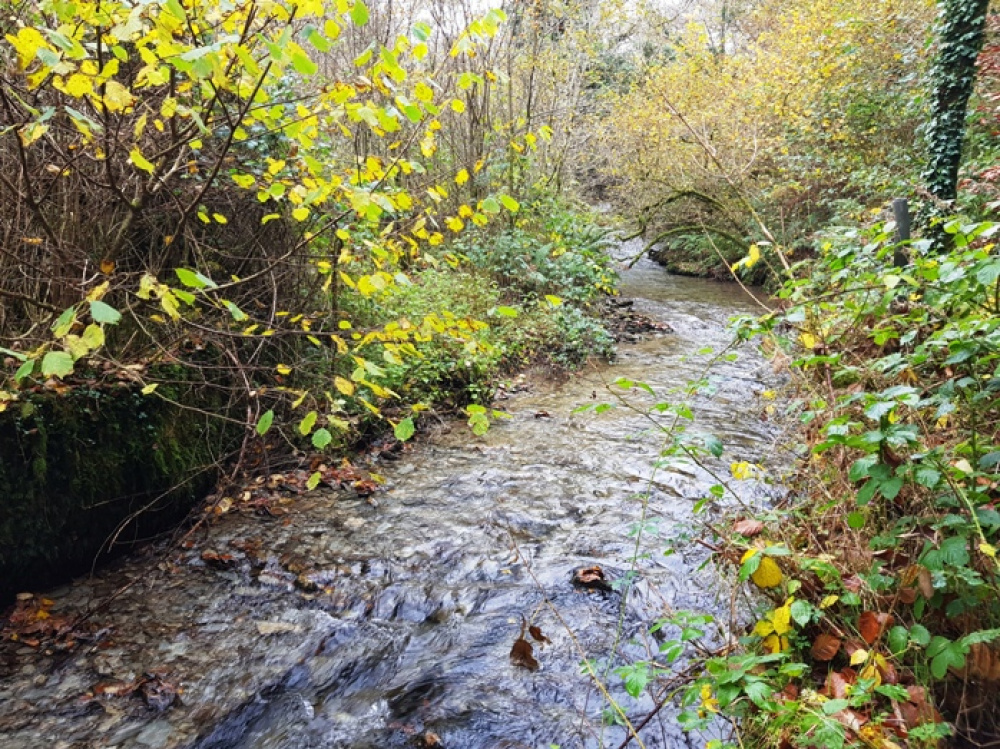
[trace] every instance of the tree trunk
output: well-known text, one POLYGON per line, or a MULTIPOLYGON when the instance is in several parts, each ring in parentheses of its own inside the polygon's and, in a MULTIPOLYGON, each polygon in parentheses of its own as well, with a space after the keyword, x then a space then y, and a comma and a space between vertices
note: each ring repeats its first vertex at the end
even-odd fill
POLYGON ((932 71, 934 87, 931 116, 928 131, 929 158, 924 177, 928 190, 941 200, 950 201, 956 197, 959 165, 961 160, 967 103, 974 86, 977 58, 983 43, 989 0, 940 0, 939 49, 932 71))

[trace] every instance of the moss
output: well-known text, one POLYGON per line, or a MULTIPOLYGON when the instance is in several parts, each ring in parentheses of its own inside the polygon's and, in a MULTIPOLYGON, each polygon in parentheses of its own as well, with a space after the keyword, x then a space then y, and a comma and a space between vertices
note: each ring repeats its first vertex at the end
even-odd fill
MULTIPOLYGON (((30 394, 18 406, 0 414, 0 603, 20 590, 48 586, 88 571, 98 558, 122 551, 138 541, 174 526, 212 486, 216 477, 216 462, 234 447, 238 434, 224 422, 189 409, 181 409, 159 398, 143 396, 135 387, 121 385, 105 389, 75 388, 65 395, 46 393, 30 394)), ((207 412, 220 405, 194 387, 179 386, 170 400, 200 404, 207 412)))

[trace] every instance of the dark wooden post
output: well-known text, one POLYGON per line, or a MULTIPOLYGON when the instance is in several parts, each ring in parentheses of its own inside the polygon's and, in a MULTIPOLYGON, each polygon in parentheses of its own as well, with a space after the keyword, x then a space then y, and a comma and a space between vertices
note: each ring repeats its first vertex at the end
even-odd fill
POLYGON ((896 226, 896 238, 897 246, 894 250, 894 267, 905 267, 908 263, 908 259, 903 247, 898 244, 910 241, 911 235, 911 215, 909 209, 908 200, 901 198, 897 198, 892 201, 891 205, 896 226))

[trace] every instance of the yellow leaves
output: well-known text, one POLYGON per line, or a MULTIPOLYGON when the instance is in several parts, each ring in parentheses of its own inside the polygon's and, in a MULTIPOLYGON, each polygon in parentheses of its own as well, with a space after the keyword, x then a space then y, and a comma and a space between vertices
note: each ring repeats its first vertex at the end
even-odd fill
POLYGON ((745 461, 731 462, 730 471, 732 476, 737 480, 750 480, 759 478, 761 473, 760 466, 745 461))
POLYGON ((152 174, 155 168, 154 164, 147 160, 142 154, 138 147, 133 147, 129 155, 129 158, 133 165, 146 172, 152 174))
POLYGON ((750 269, 760 261, 762 257, 759 246, 755 243, 750 246, 747 255, 731 265, 731 270, 735 271, 741 268, 750 269))
POLYGON ((48 132, 49 128, 47 124, 39 122, 33 122, 27 124, 18 130, 18 135, 22 145, 26 148, 30 146, 42 137, 48 132))
POLYGON ((81 98, 93 93, 93 79, 80 73, 75 73, 63 82, 62 90, 69 95, 75 98, 81 98))
POLYGON ((432 102, 434 94, 430 86, 423 82, 418 82, 414 89, 414 95, 418 101, 425 103, 432 102))
POLYGON ((460 99, 455 98, 451 102, 450 106, 453 111, 460 114, 466 110, 466 106, 464 102, 460 99))
POLYGON ((433 156, 437 149, 435 137, 432 131, 428 130, 420 142, 420 151, 427 159, 433 156))
POLYGON ((763 644, 766 651, 771 654, 786 651, 790 645, 788 637, 771 634, 765 638, 763 644))
POLYGON ((800 341, 803 347, 810 350, 814 349, 818 342, 816 336, 811 333, 803 331, 800 335, 800 341))
POLYGON ((458 216, 454 216, 447 219, 446 224, 447 226, 452 232, 457 233, 462 231, 464 227, 464 222, 458 216))
POLYGON ((285 376, 289 375, 293 371, 291 366, 284 364, 278 364, 276 367, 276 371, 281 375, 285 375, 285 376))
POLYGON ((780 568, 773 558, 767 555, 762 554, 759 549, 749 549, 741 559, 741 564, 746 563, 756 555, 761 554, 761 558, 756 570, 751 574, 750 578, 758 587, 766 589, 776 587, 781 583, 783 576, 780 568))
POLYGON ((133 105, 134 101, 134 97, 126 87, 114 80, 108 80, 105 85, 104 94, 101 98, 101 102, 110 112, 115 113, 123 112, 127 108, 133 105))
POLYGON ((10 42, 17 52, 21 69, 26 69, 34 59, 39 49, 51 50, 51 48, 38 30, 32 27, 26 27, 19 30, 17 35, 6 34, 6 39, 10 42))
POLYGON ((469 181, 470 177, 468 171, 464 168, 459 171, 455 177, 455 181, 457 185, 462 185, 469 181))
POLYGON ((719 700, 713 696, 712 686, 709 684, 703 684, 700 690, 700 695, 701 701, 700 708, 700 712, 718 713, 720 708, 719 700))

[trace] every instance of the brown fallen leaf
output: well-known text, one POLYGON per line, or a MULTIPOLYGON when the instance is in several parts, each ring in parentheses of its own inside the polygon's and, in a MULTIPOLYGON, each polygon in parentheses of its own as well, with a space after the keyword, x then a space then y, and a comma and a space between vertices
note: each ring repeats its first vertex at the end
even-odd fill
POLYGON ((900 702, 898 706, 900 715, 905 722, 907 728, 914 728, 922 724, 934 722, 935 723, 943 722, 943 718, 933 705, 927 701, 926 690, 922 687, 914 685, 906 686, 910 698, 910 702, 900 702))
POLYGON ((865 611, 860 615, 858 624, 859 632, 864 640, 870 645, 875 643, 888 628, 892 626, 894 619, 890 614, 870 611, 865 611))
POLYGON ((825 686, 826 696, 833 699, 846 699, 848 692, 848 688, 851 682, 845 675, 840 672, 834 671, 828 675, 825 686))
POLYGON ((532 638, 541 643, 551 644, 551 640, 546 636, 542 632, 538 626, 533 625, 528 628, 528 630, 532 638))
POLYGON ((922 595, 927 599, 933 598, 934 593, 931 571, 924 567, 920 567, 917 577, 918 586, 922 595))
POLYGON ((961 671, 961 675, 987 682, 1000 682, 1000 653, 985 643, 973 643, 967 656, 965 666, 961 671))
POLYGON ((533 657, 533 647, 524 637, 525 631, 527 627, 527 620, 522 616, 522 622, 520 632, 518 637, 515 641, 510 652, 510 658, 513 665, 522 667, 532 671, 537 671, 540 666, 539 662, 533 657))
POLYGON ((758 535, 764 530, 764 524, 760 521, 748 518, 737 521, 733 526, 733 531, 745 537, 753 537, 758 535))
POLYGON ((514 643, 510 653, 510 658, 513 665, 522 667, 532 671, 537 671, 540 667, 539 662, 534 658, 532 645, 526 640, 519 637, 514 643))
POLYGON ((811 650, 811 654, 814 659, 818 661, 830 661, 839 651, 842 643, 840 639, 830 634, 822 633, 814 640, 811 650))
POLYGON ((607 591, 613 590, 606 580, 603 570, 599 566, 595 565, 592 567, 579 569, 574 572, 573 577, 573 583, 580 586, 590 589, 597 589, 607 591))
POLYGON ((856 575, 851 575, 846 578, 844 578, 842 582, 845 588, 851 592, 858 593, 863 586, 863 581, 856 575))

